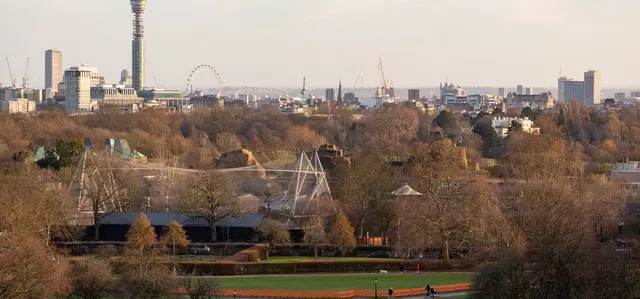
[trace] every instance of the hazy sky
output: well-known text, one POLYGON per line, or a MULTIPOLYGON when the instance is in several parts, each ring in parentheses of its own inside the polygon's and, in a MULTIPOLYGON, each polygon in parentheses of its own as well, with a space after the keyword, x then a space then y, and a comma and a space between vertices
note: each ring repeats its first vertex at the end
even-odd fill
MULTIPOLYGON (((398 87, 435 86, 448 75, 449 80, 465 86, 555 86, 561 63, 564 75, 581 78, 584 71, 591 68, 602 71, 602 86, 640 86, 640 43, 637 13, 640 9, 639 0, 278 0, 148 0, 145 17, 147 86, 154 86, 154 73, 159 83, 174 87, 184 86, 191 69, 200 64, 215 65, 227 86, 299 86, 304 75, 312 87, 335 85, 341 77, 346 86, 351 86, 359 74, 363 76, 365 87, 378 85, 377 58, 382 57, 388 78, 398 87)), ((0 58, 9 57, 15 78, 23 77, 27 56, 31 57, 29 75, 32 86, 44 86, 44 51, 50 47, 63 50, 65 68, 83 63, 98 67, 109 82, 116 83, 121 69, 131 69, 131 49, 132 17, 129 0, 1 0, 0 25, 3 30, 3 41, 0 47, 0 58)), ((212 75, 203 74, 195 84, 215 86, 212 75)), ((0 82, 9 83, 9 73, 4 62, 0 68, 0 82)))

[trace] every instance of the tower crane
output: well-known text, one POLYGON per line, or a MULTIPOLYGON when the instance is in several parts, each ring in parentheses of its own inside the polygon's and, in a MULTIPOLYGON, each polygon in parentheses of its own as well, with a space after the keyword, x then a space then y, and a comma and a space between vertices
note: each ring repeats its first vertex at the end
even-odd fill
POLYGON ((381 89, 382 95, 384 95, 388 94, 390 86, 388 81, 385 75, 381 58, 379 58, 378 69, 380 71, 381 79, 381 89))
POLYGON ((26 62, 26 66, 25 73, 22 79, 22 88, 26 88, 28 87, 28 83, 29 79, 28 77, 29 63, 30 57, 28 57, 26 62))
POLYGON ((353 91, 355 94, 356 87, 359 80, 360 78, 361 80, 361 76, 359 74, 355 80, 353 87, 353 91))
POLYGON ((13 87, 15 88, 16 87, 15 83, 15 79, 13 77, 11 68, 10 63, 8 57, 6 57, 6 59, 8 67, 10 77, 12 86, 13 87))

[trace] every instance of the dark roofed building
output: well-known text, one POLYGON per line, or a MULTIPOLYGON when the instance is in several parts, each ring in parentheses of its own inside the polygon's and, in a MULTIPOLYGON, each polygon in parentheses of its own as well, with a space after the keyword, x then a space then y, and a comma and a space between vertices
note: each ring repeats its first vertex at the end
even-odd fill
MULTIPOLYGON (((191 242, 202 243, 210 241, 210 230, 208 221, 204 218, 196 214, 190 213, 162 212, 145 213, 158 236, 160 236, 165 226, 170 222, 174 220, 181 224, 186 232, 191 242)), ((217 237, 219 241, 226 242, 250 242, 257 239, 257 228, 265 216, 262 214, 247 214, 236 218, 230 217, 225 218, 216 223, 217 237)), ((125 241, 129 226, 140 213, 138 212, 124 212, 120 213, 113 213, 106 216, 100 221, 100 240, 118 242, 125 241)), ((287 222, 287 228, 291 233, 294 240, 301 238, 301 230, 291 222, 287 222)), ((84 237, 88 240, 94 235, 92 226, 84 237)))

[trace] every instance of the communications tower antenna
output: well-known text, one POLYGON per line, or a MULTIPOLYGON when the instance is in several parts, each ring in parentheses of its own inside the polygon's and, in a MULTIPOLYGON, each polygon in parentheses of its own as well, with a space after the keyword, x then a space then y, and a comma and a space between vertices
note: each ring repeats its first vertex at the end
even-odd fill
POLYGON ((303 86, 301 92, 300 91, 301 96, 301 100, 305 101, 306 85, 306 77, 303 77, 303 86))

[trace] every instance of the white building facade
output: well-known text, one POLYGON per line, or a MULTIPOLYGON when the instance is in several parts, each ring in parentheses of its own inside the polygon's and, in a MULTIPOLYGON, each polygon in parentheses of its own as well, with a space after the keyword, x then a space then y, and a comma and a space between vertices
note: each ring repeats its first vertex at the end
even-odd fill
POLYGON ((507 136, 509 132, 509 128, 511 127, 513 121, 519 123, 522 127, 522 131, 526 133, 535 134, 539 134, 539 128, 534 127, 534 122, 527 117, 523 118, 509 117, 495 117, 492 121, 492 126, 496 132, 498 136, 503 138, 507 136))
POLYGON ((601 104, 600 87, 600 73, 594 70, 590 70, 584 73, 584 100, 583 105, 587 107, 593 107, 601 104))
POLYGON ((30 113, 36 111, 36 102, 25 98, 16 99, 7 101, 3 101, 1 107, 3 112, 12 114, 15 113, 30 113))
POLYGON ((65 102, 65 112, 85 112, 92 111, 91 94, 91 76, 92 68, 82 67, 72 67, 68 70, 65 71, 64 78, 65 102))

